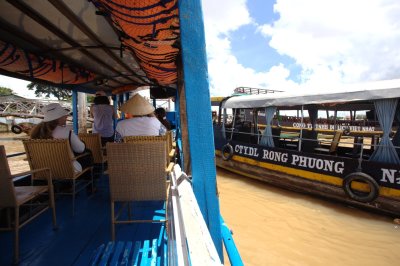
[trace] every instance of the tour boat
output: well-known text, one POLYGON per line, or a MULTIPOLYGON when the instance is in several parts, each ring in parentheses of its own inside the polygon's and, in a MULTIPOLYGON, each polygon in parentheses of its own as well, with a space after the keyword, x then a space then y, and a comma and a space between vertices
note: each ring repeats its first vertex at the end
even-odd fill
POLYGON ((364 83, 335 86, 326 86, 315 88, 304 88, 295 92, 274 92, 252 94, 244 92, 223 98, 212 98, 213 106, 219 106, 219 116, 214 122, 214 130, 216 161, 216 166, 259 180, 288 189, 318 196, 394 216, 400 216, 400 134, 399 130, 400 112, 398 101, 400 94, 400 80, 384 80, 364 83))

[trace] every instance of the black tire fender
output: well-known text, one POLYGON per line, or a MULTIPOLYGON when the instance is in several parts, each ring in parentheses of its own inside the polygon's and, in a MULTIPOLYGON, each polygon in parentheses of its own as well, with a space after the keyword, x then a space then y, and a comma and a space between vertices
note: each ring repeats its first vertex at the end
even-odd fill
POLYGON ((222 159, 226 161, 231 159, 233 155, 233 149, 232 144, 231 146, 228 142, 228 144, 226 144, 222 147, 221 152, 222 159))
POLYGON ((21 127, 17 125, 12 125, 11 130, 13 133, 18 134, 22 133, 22 131, 23 131, 21 127))
POLYGON ((379 186, 375 179, 370 176, 370 175, 360 172, 355 172, 346 176, 343 182, 343 188, 346 194, 347 195, 351 198, 357 201, 366 203, 374 201, 379 195, 379 186), (364 192, 356 191, 351 188, 351 183, 354 181, 359 181, 365 183, 369 186, 370 190, 369 192, 364 192))
POLYGON ((350 130, 351 129, 347 128, 343 130, 343 134, 347 136, 351 135, 350 134, 350 130))

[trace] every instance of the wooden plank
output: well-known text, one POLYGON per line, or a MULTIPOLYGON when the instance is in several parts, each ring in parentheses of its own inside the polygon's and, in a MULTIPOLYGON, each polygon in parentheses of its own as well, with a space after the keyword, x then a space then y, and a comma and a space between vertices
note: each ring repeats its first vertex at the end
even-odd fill
POLYGON ((92 264, 93 266, 98 264, 98 262, 104 251, 106 245, 105 244, 101 244, 103 245, 100 245, 97 249, 95 253, 95 255, 92 261, 92 264))
POLYGON ((152 241, 151 250, 151 259, 150 264, 151 266, 155 266, 157 261, 157 239, 153 239, 152 241))
POLYGON ((141 243, 138 241, 135 242, 134 250, 132 256, 132 264, 130 265, 136 266, 138 265, 139 259, 139 254, 141 243))
POLYGON ((124 244, 124 242, 118 241, 116 247, 113 252, 111 261, 109 265, 112 266, 120 265, 119 264, 119 260, 121 253, 122 255, 124 244))
POLYGON ((130 254, 132 250, 132 243, 133 242, 130 241, 126 242, 126 243, 120 265, 128 265, 129 259, 130 254))
POLYGON ((99 265, 108 265, 108 262, 114 248, 114 242, 109 242, 106 247, 100 262, 99 265))
POLYGON ((141 261, 140 265, 143 266, 147 266, 149 262, 148 261, 148 254, 150 250, 150 245, 149 240, 145 240, 143 244, 142 252, 141 261))
POLYGON ((182 211, 183 221, 184 227, 185 225, 186 238, 189 249, 190 262, 192 266, 213 265, 222 265, 218 254, 201 212, 199 208, 190 183, 184 179, 178 187, 179 194, 182 211))

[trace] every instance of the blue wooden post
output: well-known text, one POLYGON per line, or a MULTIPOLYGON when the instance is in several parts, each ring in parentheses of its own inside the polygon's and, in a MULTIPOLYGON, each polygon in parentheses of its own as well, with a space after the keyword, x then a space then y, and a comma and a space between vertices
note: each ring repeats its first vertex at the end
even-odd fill
MULTIPOLYGON (((125 94, 120 94, 118 98, 120 103, 121 106, 125 101, 125 94)), ((121 112, 121 116, 120 119, 125 119, 125 113, 123 112, 121 112)))
MULTIPOLYGON (((118 114, 118 95, 113 95, 112 97, 114 110, 115 114, 118 114)), ((117 123, 118 118, 114 118, 114 130, 116 129, 117 123)))
POLYGON ((72 102, 73 120, 73 129, 74 133, 78 134, 78 111, 77 104, 78 106, 77 90, 73 90, 72 93, 72 102))
POLYGON ((222 243, 220 217, 219 201, 217 196, 216 177, 216 170, 214 158, 214 147, 210 98, 205 41, 204 27, 202 13, 201 0, 188 0, 184 1, 178 1, 180 21, 183 70, 186 101, 186 109, 192 170, 193 184, 193 188, 198 202, 204 218, 207 224, 217 250, 222 261, 223 261, 222 243))

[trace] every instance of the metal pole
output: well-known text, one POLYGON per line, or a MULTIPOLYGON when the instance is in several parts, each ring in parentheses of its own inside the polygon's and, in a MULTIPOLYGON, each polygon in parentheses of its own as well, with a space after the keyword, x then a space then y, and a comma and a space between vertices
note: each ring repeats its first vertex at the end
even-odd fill
POLYGON ((78 92, 75 90, 73 90, 72 93, 72 109, 73 115, 73 130, 75 134, 78 134, 78 107, 77 109, 78 101, 78 92))

